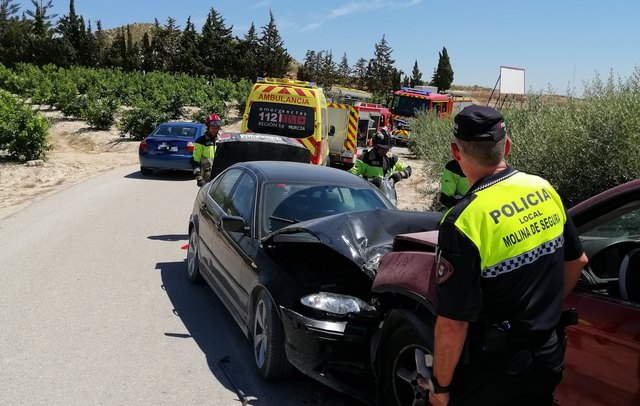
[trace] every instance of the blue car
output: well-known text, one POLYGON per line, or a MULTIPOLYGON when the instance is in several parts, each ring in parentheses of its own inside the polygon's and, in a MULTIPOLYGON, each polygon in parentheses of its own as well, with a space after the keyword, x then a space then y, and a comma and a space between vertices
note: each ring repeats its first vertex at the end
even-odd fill
POLYGON ((195 140, 206 132, 206 126, 200 123, 186 122, 166 122, 161 124, 148 136, 140 143, 139 150, 140 172, 146 176, 153 174, 154 169, 159 169, 182 170, 191 171, 192 169, 190 162, 193 154, 195 140))

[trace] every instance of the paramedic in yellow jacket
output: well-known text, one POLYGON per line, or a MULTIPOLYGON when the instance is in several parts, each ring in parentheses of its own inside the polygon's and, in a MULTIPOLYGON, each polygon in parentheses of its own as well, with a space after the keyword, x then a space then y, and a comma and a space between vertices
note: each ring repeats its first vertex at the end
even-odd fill
POLYGON ((365 150, 362 155, 356 162, 349 172, 363 177, 378 187, 380 186, 383 178, 387 177, 393 179, 394 183, 411 176, 411 167, 403 162, 399 161, 397 157, 388 155, 389 150, 392 148, 392 138, 384 137, 381 133, 377 133, 375 139, 376 141, 374 147, 370 150, 365 150))
POLYGON ((215 153, 215 145, 220 127, 221 122, 220 118, 217 114, 212 113, 205 119, 205 123, 207 126, 207 131, 195 141, 193 154, 191 162, 194 175, 196 179, 198 187, 200 187, 210 180, 211 167, 215 153))

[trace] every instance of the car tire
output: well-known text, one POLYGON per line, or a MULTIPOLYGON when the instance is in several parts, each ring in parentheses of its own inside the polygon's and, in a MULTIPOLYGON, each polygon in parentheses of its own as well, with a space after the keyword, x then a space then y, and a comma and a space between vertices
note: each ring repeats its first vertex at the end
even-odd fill
POLYGON ((432 367, 433 363, 432 349, 426 347, 412 327, 407 324, 402 324, 385 340, 386 344, 382 352, 379 395, 383 397, 383 404, 388 406, 403 405, 428 404, 428 391, 420 387, 417 382, 418 375, 416 363, 416 349, 430 357, 426 363, 428 367, 432 367))
POLYGON ((258 371, 262 378, 266 380, 277 380, 287 378, 293 371, 293 367, 288 360, 286 356, 284 330, 272 299, 266 291, 262 290, 259 294, 255 302, 253 320, 252 340, 254 357, 258 371))
POLYGON ((140 169, 141 174, 145 176, 149 176, 153 174, 153 169, 146 167, 141 166, 140 169))
POLYGON ((199 246, 198 239, 198 232, 195 226, 191 231, 189 236, 189 240, 187 252, 187 277, 190 282, 196 284, 201 283, 203 280, 200 270, 199 246))

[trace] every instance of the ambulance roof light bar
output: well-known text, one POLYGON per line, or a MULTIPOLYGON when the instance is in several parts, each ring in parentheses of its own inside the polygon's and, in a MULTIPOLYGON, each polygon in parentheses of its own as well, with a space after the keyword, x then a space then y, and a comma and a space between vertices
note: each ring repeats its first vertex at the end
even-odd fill
POLYGON ((257 83, 270 84, 289 85, 305 87, 312 88, 318 88, 315 82, 304 81, 300 80, 295 80, 287 78, 271 78, 267 77, 263 78, 258 76, 257 83))

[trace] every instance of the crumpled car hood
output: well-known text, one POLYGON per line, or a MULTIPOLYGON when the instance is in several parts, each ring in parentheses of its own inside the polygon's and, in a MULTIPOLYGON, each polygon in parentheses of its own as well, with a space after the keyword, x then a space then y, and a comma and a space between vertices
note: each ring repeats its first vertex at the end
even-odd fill
POLYGON ((285 227, 265 237, 263 241, 264 246, 286 246, 299 243, 319 243, 339 253, 354 263, 370 277, 374 279, 381 257, 391 251, 395 235, 401 234, 436 230, 443 213, 377 209, 375 210, 346 213, 310 220, 285 227))

